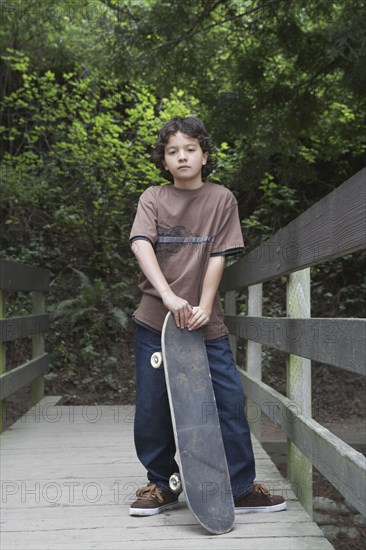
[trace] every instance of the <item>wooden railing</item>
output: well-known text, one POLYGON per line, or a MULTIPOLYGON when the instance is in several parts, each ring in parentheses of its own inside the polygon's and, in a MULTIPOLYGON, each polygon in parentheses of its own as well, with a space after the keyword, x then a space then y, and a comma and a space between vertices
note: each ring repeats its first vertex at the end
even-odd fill
MULTIPOLYGON (((225 269, 221 289, 225 294, 225 318, 235 354, 237 337, 247 339, 246 364, 244 370, 238 366, 247 398, 247 411, 251 406, 265 414, 288 435, 288 473, 293 489, 308 512, 312 514, 312 464, 316 467, 353 506, 366 516, 366 458, 311 418, 311 360, 330 365, 359 374, 366 375, 366 319, 354 318, 310 318, 310 267, 366 248, 366 169, 363 169, 282 229, 266 242, 225 269), (281 394, 261 381, 261 348, 262 344, 288 353, 287 374, 287 397, 281 394), (262 317, 262 283, 287 274, 287 318, 274 318, 262 317), (248 305, 247 316, 236 315, 237 291, 248 286, 248 305)), ((252 432, 260 438, 260 414, 249 415, 252 432)), ((343 389, 339 387, 339 399, 343 399, 343 389)))
POLYGON ((49 317, 45 312, 45 294, 49 288, 49 275, 48 270, 6 261, 0 259, 0 431, 6 428, 5 416, 6 412, 5 399, 26 385, 31 384, 32 392, 32 406, 42 399, 44 392, 44 374, 48 368, 49 358, 44 348, 44 333, 47 329, 49 324, 49 317), (6 372, 6 343, 25 337, 32 337, 32 359, 6 372), (32 315, 18 317, 6 318, 6 291, 32 292, 32 315))

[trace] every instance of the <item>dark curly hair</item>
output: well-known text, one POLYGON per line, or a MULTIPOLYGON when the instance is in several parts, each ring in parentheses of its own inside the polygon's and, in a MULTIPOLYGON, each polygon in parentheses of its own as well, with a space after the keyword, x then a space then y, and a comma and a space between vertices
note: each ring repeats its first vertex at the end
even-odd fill
POLYGON ((213 158, 214 147, 210 136, 201 120, 193 115, 185 118, 179 117, 174 117, 167 122, 160 130, 158 134, 158 138, 153 151, 152 156, 153 161, 160 170, 163 177, 173 183, 173 177, 164 167, 163 163, 165 152, 165 146, 168 142, 170 136, 179 132, 194 138, 198 139, 201 148, 204 153, 208 152, 208 156, 206 164, 202 166, 202 180, 205 181, 205 178, 212 172, 214 165, 214 156, 213 158))

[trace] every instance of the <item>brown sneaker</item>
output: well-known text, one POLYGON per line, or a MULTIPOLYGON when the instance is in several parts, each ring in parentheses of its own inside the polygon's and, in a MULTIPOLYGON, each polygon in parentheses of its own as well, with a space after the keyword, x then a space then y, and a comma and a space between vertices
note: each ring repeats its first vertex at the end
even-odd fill
POLYGON ((164 492, 153 483, 149 483, 146 487, 139 488, 136 493, 137 500, 131 504, 129 511, 129 515, 144 516, 148 516, 158 514, 163 511, 177 507, 178 503, 178 495, 164 492))
POLYGON ((278 495, 271 495, 267 488, 263 484, 253 483, 251 491, 241 498, 235 501, 235 513, 267 512, 273 512, 285 510, 287 506, 284 498, 278 495))

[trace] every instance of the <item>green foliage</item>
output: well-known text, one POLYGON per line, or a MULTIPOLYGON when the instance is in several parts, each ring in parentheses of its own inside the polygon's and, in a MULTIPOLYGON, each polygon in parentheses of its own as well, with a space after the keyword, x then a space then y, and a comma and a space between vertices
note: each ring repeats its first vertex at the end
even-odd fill
POLYGON ((73 269, 80 282, 75 296, 50 305, 50 312, 53 331, 49 334, 49 344, 52 351, 51 356, 51 363, 52 369, 47 379, 52 380, 57 376, 60 382, 67 384, 73 383, 86 392, 93 391, 97 383, 107 394, 110 389, 118 394, 125 393, 127 388, 122 386, 118 374, 118 368, 123 362, 123 343, 129 332, 130 315, 115 304, 124 303, 126 289, 124 283, 117 283, 108 287, 105 281, 98 279, 91 280, 86 273, 79 270, 73 269))
POLYGON ((266 173, 272 174, 279 185, 294 189, 304 209, 361 168, 365 159, 365 94, 366 32, 363 23, 366 2, 354 0, 311 0, 263 2, 255 0, 220 2, 195 2, 191 0, 177 6, 176 2, 130 3, 131 16, 139 21, 136 31, 139 42, 138 62, 131 64, 132 75, 136 71, 155 86, 160 94, 165 94, 175 84, 199 97, 205 118, 218 143, 225 142, 236 152, 235 167, 230 166, 224 181, 237 193, 243 218, 260 207, 261 193, 256 192, 266 173), (177 33, 174 23, 178 15, 181 24, 177 33))
POLYGON ((22 84, 5 98, 3 104, 4 112, 12 114, 12 125, 2 127, 2 134, 8 149, 5 153, 2 168, 4 176, 2 184, 2 220, 5 227, 5 245, 12 245, 15 256, 23 261, 31 260, 47 265, 57 272, 66 266, 80 266, 108 277, 118 277, 124 265, 130 267, 128 236, 136 201, 136 194, 150 184, 161 183, 158 171, 150 161, 150 151, 161 123, 175 112, 187 114, 198 104, 193 99, 187 102, 182 91, 173 90, 172 97, 162 100, 158 116, 155 111, 157 100, 145 85, 121 86, 116 80, 91 74, 81 78, 72 74, 63 75, 63 82, 57 82, 54 74, 48 71, 40 76, 30 68, 29 59, 21 53, 11 51, 3 59, 20 73, 22 84), (16 250, 12 232, 17 232, 22 248, 16 250), (68 249, 67 258, 59 255, 60 238, 64 249, 68 249))

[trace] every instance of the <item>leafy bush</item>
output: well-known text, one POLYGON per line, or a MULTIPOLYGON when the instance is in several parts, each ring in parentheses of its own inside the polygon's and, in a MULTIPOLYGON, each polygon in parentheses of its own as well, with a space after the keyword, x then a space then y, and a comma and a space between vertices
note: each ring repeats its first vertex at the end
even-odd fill
POLYGON ((129 323, 136 300, 136 264, 129 246, 129 234, 139 195, 149 184, 163 183, 157 170, 150 160, 150 151, 160 125, 174 114, 187 115, 198 105, 194 98, 185 99, 183 92, 175 90, 171 97, 158 101, 145 85, 121 85, 117 80, 92 73, 81 76, 72 73, 64 74, 59 81, 51 70, 40 74, 31 68, 29 58, 21 52, 10 50, 4 58, 18 78, 19 86, 3 100, 3 120, 12 121, 0 128, 6 148, 1 167, 3 176, 1 189, 0 226, 2 237, 2 257, 20 262, 50 268, 51 286, 49 305, 53 321, 47 344, 52 353, 52 370, 47 379, 54 382, 56 372, 65 381, 80 383, 80 372, 90 372, 81 379, 81 386, 90 382, 91 372, 95 381, 103 371, 104 383, 116 387, 123 356, 123 340, 131 329, 129 323))

